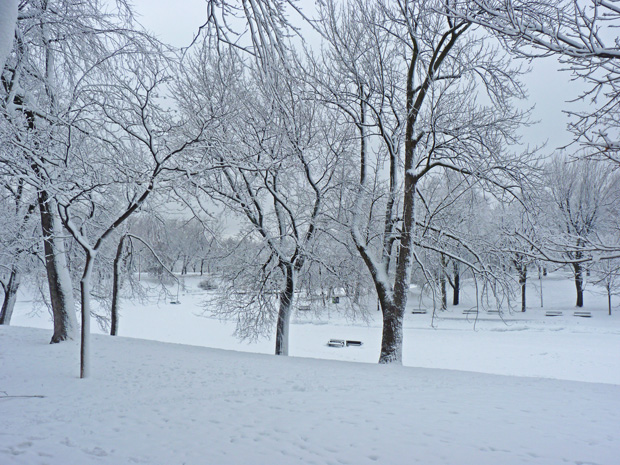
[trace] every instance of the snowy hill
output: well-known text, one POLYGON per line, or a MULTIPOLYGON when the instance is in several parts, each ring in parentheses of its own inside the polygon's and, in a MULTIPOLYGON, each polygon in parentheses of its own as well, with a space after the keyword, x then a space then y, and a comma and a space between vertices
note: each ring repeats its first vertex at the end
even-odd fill
POLYGON ((0 461, 3 465, 66 464, 375 464, 555 464, 576 463, 617 464, 620 447, 620 385, 492 375, 445 370, 400 367, 252 354, 133 339, 95 336, 93 342, 93 376, 83 381, 77 378, 78 348, 73 342, 49 346, 49 332, 38 328, 0 327, 0 407, 0 461))
MULTIPOLYGON (((463 304, 435 314, 407 314, 405 321, 404 363, 410 367, 376 366, 381 334, 380 318, 374 308, 365 320, 348 321, 334 305, 326 313, 298 312, 291 326, 291 358, 271 356, 274 341, 264 340, 251 344, 233 338, 234 322, 203 317, 204 292, 197 287, 201 277, 187 277, 178 306, 157 298, 143 303, 124 301, 120 326, 122 338, 94 334, 92 346, 92 378, 80 381, 78 343, 49 344, 51 322, 45 310, 37 311, 27 291, 20 295, 11 327, 0 327, 0 465, 131 464, 173 465, 280 464, 449 464, 453 465, 576 464, 618 465, 620 444, 620 313, 607 315, 605 296, 590 288, 585 301, 592 318, 574 317, 572 282, 557 273, 529 286, 529 311, 522 313, 463 315, 474 299, 465 290, 463 304), (362 340, 362 347, 329 348, 326 341, 333 337, 362 340), (540 289, 544 287, 545 307, 540 308, 540 289), (545 317, 549 310, 563 312, 559 317, 545 317)), ((412 298, 410 305, 429 308, 429 302, 412 298)))

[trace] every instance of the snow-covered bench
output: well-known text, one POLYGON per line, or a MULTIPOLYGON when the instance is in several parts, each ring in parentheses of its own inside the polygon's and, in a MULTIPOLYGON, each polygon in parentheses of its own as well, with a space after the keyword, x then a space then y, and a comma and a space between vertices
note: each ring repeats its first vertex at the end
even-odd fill
POLYGON ((358 346, 358 347, 363 345, 362 341, 352 340, 347 340, 346 342, 346 346, 358 346))
POLYGON ((353 340, 331 339, 330 338, 327 345, 330 347, 342 347, 355 346, 359 346, 363 345, 362 341, 353 340))
POLYGON ((573 316, 585 318, 589 318, 592 316, 590 311, 575 311, 573 316))
POLYGON ((345 347, 346 342, 345 340, 337 339, 330 339, 327 345, 330 347, 345 347))
POLYGON ((562 316, 563 312, 561 311, 547 311, 545 314, 545 316, 550 317, 562 316))

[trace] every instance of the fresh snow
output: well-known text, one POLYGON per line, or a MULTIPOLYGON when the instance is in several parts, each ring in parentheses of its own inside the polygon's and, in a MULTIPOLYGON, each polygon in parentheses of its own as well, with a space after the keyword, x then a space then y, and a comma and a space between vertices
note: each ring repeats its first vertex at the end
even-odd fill
MULTIPOLYGON (((0 327, 0 464, 303 464, 576 464, 617 465, 620 447, 620 318, 606 315, 605 296, 588 293, 584 310, 593 312, 590 320, 573 317, 571 281, 556 274, 543 282, 545 308, 539 308, 540 297, 532 283, 530 308, 526 314, 508 314, 504 323, 495 315, 481 313, 476 324, 461 311, 468 306, 452 307, 432 322, 432 315, 407 315, 404 331, 404 366, 379 366, 380 318, 372 311, 368 322, 344 320, 333 307, 328 315, 296 315, 291 326, 291 357, 272 357, 273 341, 239 342, 232 337, 233 323, 197 316, 204 293, 197 288, 198 278, 186 278, 186 291, 180 295, 181 305, 124 303, 119 332, 134 338, 92 335, 92 377, 80 380, 78 342, 49 345, 51 323, 45 311, 33 316, 29 296, 20 295, 12 324, 20 326, 0 327), (362 347, 330 348, 325 345, 330 338, 363 340, 362 347), (546 310, 561 310, 562 317, 543 317, 546 310), (137 338, 192 344, 172 344, 137 338)), ((417 297, 411 295, 410 306, 419 307, 417 297)))

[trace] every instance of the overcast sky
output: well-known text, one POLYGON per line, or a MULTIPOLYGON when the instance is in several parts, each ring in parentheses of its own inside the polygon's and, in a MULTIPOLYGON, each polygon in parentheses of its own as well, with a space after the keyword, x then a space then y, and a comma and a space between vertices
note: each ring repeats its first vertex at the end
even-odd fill
MULTIPOLYGON (((569 118, 561 111, 572 106, 567 101, 576 97, 584 85, 570 81, 570 73, 558 71, 560 65, 552 58, 535 60, 532 72, 523 79, 531 96, 528 104, 536 106, 532 119, 541 121, 532 127, 523 130, 523 142, 535 147, 548 140, 545 152, 550 152, 555 148, 570 142, 570 134, 565 130, 569 118)), ((174 2, 167 0, 134 0, 135 9, 142 24, 164 42, 181 47, 190 44, 198 29, 206 20, 206 0, 178 0, 174 2)), ((309 8, 315 0, 301 0, 301 6, 307 1, 309 8)))

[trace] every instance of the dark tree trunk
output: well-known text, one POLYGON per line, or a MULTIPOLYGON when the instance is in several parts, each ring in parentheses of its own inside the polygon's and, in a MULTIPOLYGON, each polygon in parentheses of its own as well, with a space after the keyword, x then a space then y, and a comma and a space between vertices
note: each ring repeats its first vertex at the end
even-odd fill
POLYGON ((21 281, 21 274, 16 268, 12 268, 9 281, 4 290, 5 291, 2 307, 0 314, 0 325, 10 325, 11 320, 17 296, 17 292, 21 281))
POLYGON ((457 261, 453 261, 453 305, 459 305, 460 299, 460 271, 459 266, 457 261))
POLYGON ((295 283, 295 271, 293 265, 287 264, 282 266, 285 274, 285 290, 280 294, 279 305, 276 333, 276 340, 275 355, 288 355, 289 351, 289 331, 292 303, 294 295, 295 283))
POLYGON ((521 264, 519 268, 519 281, 521 288, 521 311, 526 313, 526 294, 527 272, 527 267, 525 264, 521 264))
POLYGON ((576 303, 576 307, 582 308, 584 303, 583 294, 583 272, 582 267, 580 263, 574 263, 573 265, 575 281, 576 290, 577 296, 576 303))
POLYGON ((607 291, 608 303, 608 313, 610 317, 612 314, 612 310, 611 291, 611 285, 608 283, 606 286, 607 291))
POLYGON ((116 336, 118 333, 118 311, 120 300, 120 292, 121 284, 120 267, 125 237, 127 236, 122 236, 119 242, 113 264, 113 284, 112 293, 111 316, 110 336, 116 336))
POLYGON ((441 266, 439 278, 440 283, 441 299, 441 310, 447 310, 447 296, 446 269, 447 265, 445 256, 442 253, 440 257, 440 262, 441 266))
POLYGON ((396 363, 402 364, 402 351, 403 335, 402 331, 403 321, 403 311, 397 305, 385 302, 381 304, 383 315, 383 325, 381 351, 379 364, 396 363))
POLYGON ((40 211, 46 268, 53 316, 54 330, 51 343, 57 343, 68 339, 72 339, 76 336, 77 328, 77 321, 70 275, 67 267, 63 239, 57 236, 61 229, 58 218, 53 210, 54 202, 50 199, 45 191, 39 191, 38 200, 40 211))
POLYGON ((447 287, 445 274, 442 273, 440 277, 440 281, 441 303, 441 310, 446 310, 447 308, 447 287))

